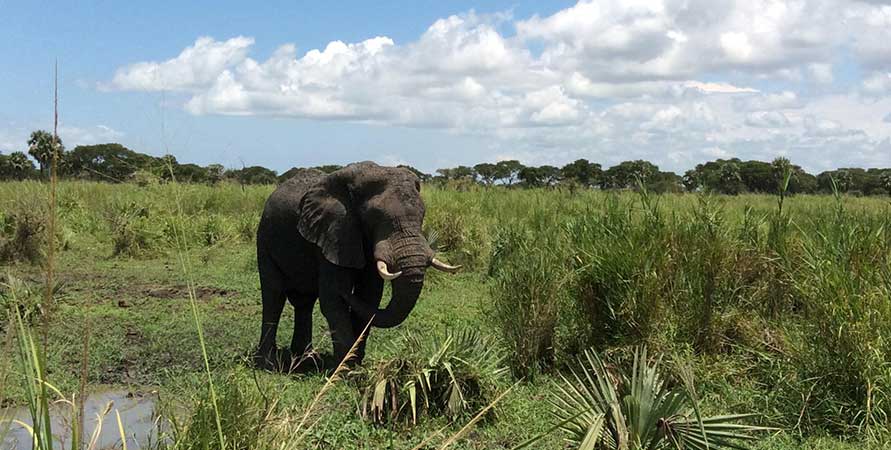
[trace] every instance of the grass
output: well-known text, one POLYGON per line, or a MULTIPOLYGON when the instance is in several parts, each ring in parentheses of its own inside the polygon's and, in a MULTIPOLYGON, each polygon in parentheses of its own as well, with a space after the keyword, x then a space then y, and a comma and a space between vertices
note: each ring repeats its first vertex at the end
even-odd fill
MULTIPOLYGON (((703 197, 688 195, 649 197, 631 193, 483 190, 457 192, 425 188, 428 233, 434 231, 445 258, 471 268, 458 276, 430 273, 422 299, 409 321, 395 330, 372 330, 365 367, 397 357, 404 333, 415 333, 431 345, 431 336, 466 327, 497 337, 515 376, 500 380, 492 391, 503 394, 523 375, 527 376, 498 402, 493 418, 480 421, 449 448, 510 448, 553 427, 546 400, 576 356, 592 346, 606 356, 628 360, 630 346, 646 343, 652 352, 689 354, 704 414, 763 412, 762 423, 784 429, 753 446, 765 449, 821 448, 826 449, 881 448, 887 443, 889 374, 888 264, 891 209, 884 198, 785 197, 781 212, 773 196, 703 197)), ((327 381, 321 376, 288 376, 248 371, 242 363, 257 341, 260 304, 251 232, 271 186, 121 185, 65 182, 58 184, 58 229, 66 244, 58 246, 54 301, 44 356, 49 380, 61 393, 79 392, 83 372, 87 391, 108 386, 159 390, 168 412, 182 423, 205 423, 199 442, 218 442, 230 422, 243 425, 221 441, 283 443, 282 434, 292 432, 327 381), (116 211, 137 226, 120 230, 108 216, 116 211), (87 367, 83 368, 83 324, 90 324, 87 367), (208 371, 219 393, 215 409, 208 388, 208 371), (196 318, 203 328, 204 352, 196 334, 196 318), (190 257, 189 269, 182 269, 181 255, 190 257), (129 239, 134 229, 147 239, 129 239)), ((443 414, 384 426, 362 419, 362 390, 348 380, 325 387, 325 397, 317 402, 303 446, 329 448, 412 448, 435 434, 427 448, 438 448, 467 423, 471 414, 458 420, 443 414)), ((5 265, 27 295, 13 301, 5 290, 0 303, 39 311, 44 281, 41 266, 19 259, 5 265)), ((44 190, 35 182, 0 183, 0 210, 7 213, 19 202, 33 202, 44 190)), ((23 405, 29 397, 24 385, 7 376, 0 401, 23 405)), ((536 443, 541 448, 560 448, 565 435, 555 431, 536 443)), ((317 345, 325 347, 326 324, 317 310, 314 322, 317 345)), ((286 347, 293 314, 284 313, 279 344, 286 347)), ((6 351, 0 358, 0 368, 19 366, 6 351)), ((10 318, 0 323, 5 332, 15 323, 10 318)))

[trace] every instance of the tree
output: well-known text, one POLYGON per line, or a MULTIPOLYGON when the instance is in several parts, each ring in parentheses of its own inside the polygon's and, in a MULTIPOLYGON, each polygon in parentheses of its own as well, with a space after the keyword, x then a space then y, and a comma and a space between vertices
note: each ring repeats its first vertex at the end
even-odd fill
POLYGON ((777 169, 770 164, 765 162, 752 160, 743 162, 737 160, 737 164, 739 171, 739 175, 745 191, 756 193, 775 193, 776 191, 778 182, 776 172, 777 169))
POLYGON ((590 187, 599 183, 603 173, 600 164, 592 163, 585 159, 579 159, 560 168, 560 174, 564 180, 573 181, 585 187, 590 187))
POLYGON ((626 161, 609 168, 603 175, 601 182, 601 187, 605 189, 625 189, 636 188, 639 182, 646 185, 650 180, 651 177, 659 173, 659 167, 649 162, 641 160, 626 161))
POLYGON ((474 170, 479 177, 482 182, 487 186, 491 186, 495 181, 498 177, 498 169, 495 164, 487 163, 481 163, 474 166, 473 167, 474 170))
POLYGON ((242 184, 275 184, 279 181, 276 172, 261 166, 251 166, 237 170, 231 170, 227 172, 227 175, 238 180, 242 184))
POLYGON ((226 174, 226 170, 224 166, 220 164, 211 164, 206 167, 207 175, 207 181, 209 184, 214 185, 218 183, 224 179, 226 174))
POLYGON ((561 176, 561 171, 557 167, 549 165, 544 165, 538 168, 540 169, 542 181, 545 186, 550 187, 554 186, 560 182, 561 176))
POLYGON ((475 173, 473 169, 467 166, 459 166, 454 168, 438 169, 437 172, 440 176, 446 180, 474 179, 475 179, 475 173))
POLYGON ((703 187, 703 174, 701 169, 702 165, 701 164, 696 166, 696 168, 688 170, 685 172, 682 178, 682 183, 686 191, 691 192, 697 191, 703 187))
POLYGON ((745 186, 742 182, 739 165, 736 162, 730 161, 722 163, 719 175, 718 191, 724 194, 737 195, 745 190, 745 186))
POLYGON ((208 181, 207 169, 196 164, 179 164, 174 167, 174 172, 177 181, 181 182, 196 183, 204 183, 208 181))
POLYGON ((521 168, 518 174, 518 178, 525 187, 535 188, 543 186, 543 175, 540 168, 531 166, 521 168))
POLYGON ((517 180, 520 170, 524 167, 518 160, 504 160, 506 161, 501 161, 496 164, 496 173, 497 179, 502 181, 510 187, 517 180))
POLYGON ((120 182, 128 180, 137 170, 149 168, 156 159, 151 156, 135 152, 117 143, 104 144, 75 147, 72 151, 65 154, 65 175, 88 179, 105 181, 120 182))
POLYGON ((673 192, 673 193, 682 192, 684 188, 684 183, 682 177, 670 171, 662 172, 661 171, 650 177, 646 185, 648 190, 658 193, 662 193, 673 192))
POLYGON ((28 153, 39 163, 41 173, 46 180, 50 176, 49 171, 54 159, 60 161, 64 152, 64 147, 60 138, 54 138, 52 134, 44 130, 37 130, 32 132, 27 142, 28 146, 28 153))
POLYGON ((10 179, 15 180, 22 180, 33 176, 35 169, 33 162, 29 159, 25 153, 21 152, 14 152, 8 155, 4 155, 0 154, 0 179, 6 180, 10 179))
POLYGON ((886 169, 880 177, 881 183, 887 194, 891 194, 891 170, 886 169))

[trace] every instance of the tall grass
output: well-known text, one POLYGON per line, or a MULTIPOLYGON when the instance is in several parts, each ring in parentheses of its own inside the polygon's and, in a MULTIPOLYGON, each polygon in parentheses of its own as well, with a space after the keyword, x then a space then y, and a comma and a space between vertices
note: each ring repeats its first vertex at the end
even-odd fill
MULTIPOLYGON (((436 235, 439 248, 454 262, 463 264, 488 285, 491 301, 480 305, 506 348, 507 362, 517 377, 562 370, 591 347, 604 352, 644 343, 656 352, 694 351, 701 378, 712 384, 721 374, 711 363, 733 361, 739 378, 720 381, 752 396, 742 400, 749 406, 771 405, 771 420, 804 433, 846 433, 877 438, 889 428, 891 311, 887 300, 891 295, 891 209, 882 198, 743 195, 735 198, 688 195, 653 196, 645 191, 620 193, 492 189, 459 192, 424 186, 428 213, 424 232, 436 235)), ((200 186, 170 183, 142 187, 70 181, 58 185, 59 228, 69 231, 73 248, 98 248, 106 255, 114 255, 118 237, 129 243, 120 256, 168 253, 182 258, 180 273, 194 286, 193 250, 252 240, 257 217, 272 186, 200 186), (120 205, 134 230, 147 236, 142 242, 108 226, 111 205, 120 205)), ((47 190, 34 182, 0 183, 3 223, 10 223, 10 206, 47 190)), ((232 438, 219 431, 208 388, 203 413, 215 446, 232 438)), ((227 383, 210 365, 206 346, 202 351, 206 383, 227 383)), ((193 293, 190 302, 199 346, 203 332, 193 293)), ((302 415, 291 412, 287 417, 274 413, 273 424, 298 423, 302 415)), ((230 387, 220 385, 217 407, 225 409, 230 387)), ((15 302, 20 305, 41 304, 33 295, 15 302)))

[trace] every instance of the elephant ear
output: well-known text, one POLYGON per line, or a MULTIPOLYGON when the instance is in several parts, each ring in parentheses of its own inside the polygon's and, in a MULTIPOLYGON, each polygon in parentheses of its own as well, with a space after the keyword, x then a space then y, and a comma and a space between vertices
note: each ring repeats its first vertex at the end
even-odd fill
POLYGON ((298 224, 299 233, 307 240, 318 246, 327 260, 335 265, 351 268, 363 268, 365 264, 361 226, 356 213, 352 210, 351 199, 347 186, 334 176, 330 176, 308 190, 301 201, 298 224))

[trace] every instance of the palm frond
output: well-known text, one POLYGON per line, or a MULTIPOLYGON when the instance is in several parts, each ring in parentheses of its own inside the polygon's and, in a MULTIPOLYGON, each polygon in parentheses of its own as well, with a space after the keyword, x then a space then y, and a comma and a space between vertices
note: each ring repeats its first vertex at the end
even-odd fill
POLYGON ((702 417, 699 412, 691 371, 683 375, 685 382, 676 386, 668 382, 660 370, 661 358, 651 358, 644 346, 634 349, 630 370, 611 372, 597 353, 589 349, 579 361, 578 368, 571 368, 568 375, 560 375, 562 380, 549 400, 554 418, 560 424, 554 428, 563 430, 567 435, 567 440, 579 449, 625 449, 655 450, 665 448, 706 450, 716 448, 744 448, 740 442, 757 440, 756 432, 772 430, 772 428, 737 423, 741 420, 755 418, 756 414, 742 414, 702 417))

